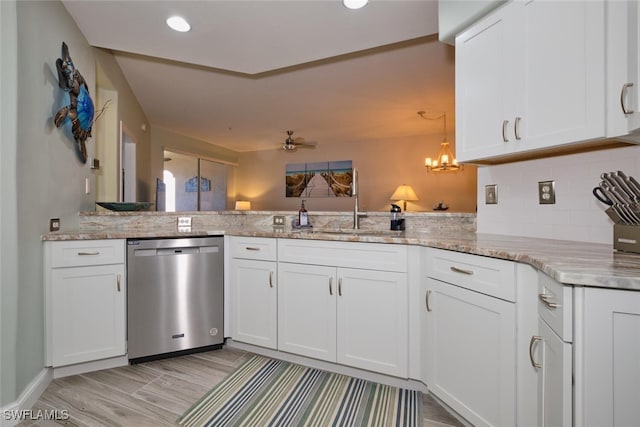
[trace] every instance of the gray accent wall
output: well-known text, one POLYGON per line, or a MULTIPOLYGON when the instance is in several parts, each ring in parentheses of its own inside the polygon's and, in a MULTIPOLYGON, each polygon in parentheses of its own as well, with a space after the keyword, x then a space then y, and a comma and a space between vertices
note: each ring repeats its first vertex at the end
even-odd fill
MULTIPOLYGON (((78 211, 95 210, 95 173, 77 157, 69 125, 57 129, 53 123, 53 117, 58 109, 67 103, 67 97, 59 87, 55 61, 61 54, 61 42, 66 41, 75 65, 87 82, 92 98, 96 101, 96 55, 103 56, 90 46, 60 1, 0 1, 0 234, 0 408, 16 402, 44 367, 44 294, 42 234, 48 232, 49 218, 60 218, 62 231, 78 229, 78 211), (90 181, 91 194, 85 194, 85 179, 90 181)), ((134 123, 147 123, 146 118, 136 102, 129 102, 126 110, 119 112, 122 119, 134 123)), ((138 159, 148 165, 150 137, 147 132, 138 159)), ((88 157, 94 157, 96 126, 100 126, 100 120, 94 126, 94 137, 87 139, 88 157)), ((122 88, 126 95, 123 99, 134 99, 129 87, 122 88)), ((143 180, 150 181, 148 169, 142 168, 143 180)), ((121 81, 119 76, 109 76, 121 81)))
POLYGON ((16 385, 15 371, 16 361, 15 345, 16 339, 16 325, 15 327, 17 292, 17 247, 16 170, 16 117, 17 89, 15 84, 17 77, 17 38, 16 5, 14 1, 1 1, 0 6, 0 406, 15 399, 16 385))
MULTIPOLYGON (((5 55, 4 18, 3 12, 2 95, 3 130, 1 167, 2 171, 2 236, 1 240, 2 266, 2 322, 0 328, 2 393, 0 402, 3 406, 15 401, 44 366, 43 250, 40 235, 48 231, 48 218, 61 218, 63 229, 77 226, 77 211, 93 209, 93 195, 85 195, 85 178, 93 179, 88 167, 79 161, 66 129, 56 129, 51 119, 58 108, 63 105, 63 96, 58 86, 55 62, 61 53, 61 41, 68 43, 75 65, 93 88, 95 69, 92 50, 60 2, 3 2, 3 11, 15 8, 15 22, 6 22, 9 26, 14 25, 17 32, 17 50, 12 53, 11 45, 5 55), (16 89, 15 97, 3 95, 6 86, 16 89), (15 65, 18 73, 14 78, 4 76, 4 71, 11 73, 15 65), (4 130, 5 120, 11 129, 4 130)), ((94 151, 90 141, 87 146, 90 156, 94 151)))

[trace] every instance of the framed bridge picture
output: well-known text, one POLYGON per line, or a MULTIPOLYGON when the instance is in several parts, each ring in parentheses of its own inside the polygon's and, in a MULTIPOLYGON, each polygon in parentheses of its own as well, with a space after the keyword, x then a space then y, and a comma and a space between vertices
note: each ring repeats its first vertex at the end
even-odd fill
POLYGON ((302 197, 306 198, 319 197, 351 197, 351 186, 353 178, 352 171, 352 160, 334 161, 291 164, 285 165, 286 197, 302 197))

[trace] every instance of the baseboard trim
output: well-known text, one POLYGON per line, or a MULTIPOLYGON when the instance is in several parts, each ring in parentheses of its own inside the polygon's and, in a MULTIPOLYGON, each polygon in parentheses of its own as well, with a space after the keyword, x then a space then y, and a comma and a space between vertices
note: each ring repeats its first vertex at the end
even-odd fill
POLYGON ((1 408, 1 415, 0 426, 5 427, 10 427, 19 424, 23 419, 20 417, 25 415, 22 411, 29 411, 39 399, 42 394, 51 382, 53 378, 53 373, 51 368, 43 368, 21 393, 17 400, 1 408))
POLYGON ((53 379, 74 375, 77 375, 89 372, 129 365, 129 361, 126 355, 116 357, 72 365, 53 368, 53 379))

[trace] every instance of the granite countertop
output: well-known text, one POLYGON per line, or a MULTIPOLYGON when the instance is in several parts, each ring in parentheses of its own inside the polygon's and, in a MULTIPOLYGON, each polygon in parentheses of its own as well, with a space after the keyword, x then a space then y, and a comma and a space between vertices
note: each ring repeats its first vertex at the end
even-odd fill
POLYGON ((164 231, 141 231, 133 229, 118 229, 94 232, 62 232, 49 233, 42 236, 43 240, 55 241, 60 240, 116 239, 131 238, 184 237, 223 234, 237 236, 270 237, 380 243, 417 245, 503 259, 530 264, 561 283, 576 285, 605 287, 640 291, 640 254, 616 252, 611 245, 580 242, 463 232, 459 233, 403 232, 373 231, 369 234, 364 230, 354 231, 316 230, 312 232, 284 230, 269 228, 247 228, 219 230, 194 230, 190 232, 164 231))

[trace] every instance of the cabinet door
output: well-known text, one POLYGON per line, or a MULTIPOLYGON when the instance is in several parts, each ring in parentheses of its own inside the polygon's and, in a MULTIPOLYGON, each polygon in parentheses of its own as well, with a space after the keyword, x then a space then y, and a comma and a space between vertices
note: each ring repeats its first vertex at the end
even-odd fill
POLYGON ((277 289, 276 262, 241 259, 231 259, 231 289, 233 296, 233 340, 275 349, 277 345, 277 289))
POLYGON ((521 52, 518 47, 518 33, 514 27, 515 20, 514 15, 519 9, 508 4, 479 22, 456 38, 456 154, 459 162, 503 155, 512 152, 515 139, 513 133, 515 100, 522 89, 516 85, 517 75, 513 67, 519 62, 516 56, 521 52))
POLYGON ((584 292, 584 328, 582 336, 576 336, 576 357, 582 360, 583 366, 576 378, 576 386, 583 397, 582 401, 576 403, 578 408, 576 417, 581 416, 583 426, 626 426, 637 425, 640 418, 640 292, 592 288, 586 288, 584 292))
POLYGON ((337 361, 342 364, 405 378, 408 374, 408 310, 406 273, 385 272, 340 268, 338 272, 338 301, 337 305, 338 325, 337 331, 338 343, 337 361))
POLYGON ((639 16, 640 12, 637 0, 630 0, 626 1, 606 1, 606 16, 607 36, 606 40, 607 106, 607 137, 623 136, 640 128, 639 94, 640 90, 640 55, 638 50, 640 46, 639 16))
POLYGON ((427 386, 434 394, 475 426, 515 426, 516 388, 516 347, 515 304, 429 278, 423 283, 424 295, 423 321, 426 329, 425 359, 427 386))
POLYGON ((48 328, 48 365, 55 367, 124 355, 126 351, 125 272, 124 263, 114 265, 52 269, 49 294, 51 324, 48 328))
POLYGON ((572 426, 572 345, 563 341, 547 324, 544 320, 539 319, 539 332, 542 343, 541 357, 538 380, 539 401, 539 410, 538 419, 541 427, 572 426))
POLYGON ((286 263, 279 263, 278 322, 278 346, 279 350, 328 361, 336 362, 336 298, 338 287, 335 277, 337 268, 333 267, 286 263))
POLYGON ((525 55, 519 72, 524 76, 522 108, 516 111, 516 116, 522 118, 519 124, 522 140, 519 150, 528 150, 556 146, 605 136, 605 128, 604 21, 604 1, 567 1, 553 2, 541 0, 514 2, 516 6, 524 7, 523 20, 519 30, 524 33, 524 43, 518 47, 525 55))

